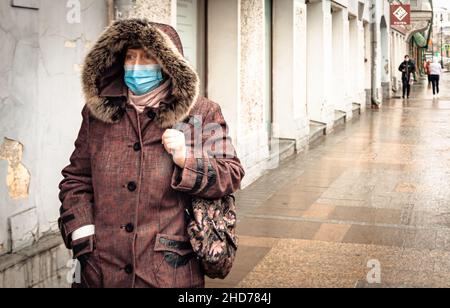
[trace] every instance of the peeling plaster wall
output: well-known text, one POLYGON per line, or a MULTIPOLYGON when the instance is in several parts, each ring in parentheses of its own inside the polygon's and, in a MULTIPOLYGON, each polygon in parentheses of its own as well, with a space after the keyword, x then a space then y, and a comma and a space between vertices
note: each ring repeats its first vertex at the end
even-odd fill
POLYGON ((23 156, 20 160, 22 164, 26 165, 31 175, 37 168, 37 161, 30 156, 31 150, 36 154, 37 143, 36 116, 38 112, 37 92, 38 84, 37 70, 38 66, 38 11, 29 9, 12 8, 9 1, 0 1, 0 53, 2 60, 0 64, 0 144, 2 148, 0 163, 0 255, 7 252, 9 248, 8 217, 33 206, 32 197, 14 199, 15 192, 11 193, 11 186, 7 184, 7 178, 11 178, 12 165, 17 165, 14 161, 18 161, 18 153, 11 150, 11 145, 5 145, 5 138, 19 142, 24 145, 23 156))
POLYGON ((67 8, 68 1, 40 0, 38 10, 10 7, 10 1, 0 1, 0 54, 2 58, 0 65, 0 146, 6 140, 13 140, 22 146, 16 154, 0 159, 0 254, 7 252, 8 234, 8 219, 35 207, 37 214, 26 220, 30 230, 23 229, 24 234, 38 226, 38 237, 46 233, 57 229, 58 210, 60 205, 58 198, 58 185, 62 178, 60 171, 69 163, 70 155, 74 149, 74 142, 81 123, 81 110, 84 104, 80 81, 81 66, 84 56, 107 24, 107 16, 106 1, 90 0, 80 0, 80 22, 70 23, 70 11, 78 7, 67 8), (26 183, 19 181, 17 191, 14 187, 12 196, 6 181, 7 174, 11 174, 11 169, 19 175, 18 179, 23 179, 28 172, 31 180, 27 197, 23 189, 26 183), (23 150, 23 158, 17 159, 20 155, 23 150), (16 194, 21 198, 14 198, 16 194))
POLYGON ((28 192, 30 180, 30 174, 26 167, 21 163, 23 154, 23 145, 16 141, 5 138, 4 143, 0 145, 0 159, 6 160, 8 163, 8 170, 6 178, 6 184, 8 188, 10 198, 16 200, 26 198, 28 197, 28 192))

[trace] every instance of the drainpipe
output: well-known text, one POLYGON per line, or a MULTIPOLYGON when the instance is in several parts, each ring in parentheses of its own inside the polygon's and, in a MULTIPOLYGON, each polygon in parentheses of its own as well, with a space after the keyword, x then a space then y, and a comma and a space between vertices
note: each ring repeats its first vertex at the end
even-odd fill
POLYGON ((376 4, 376 0, 372 2, 372 9, 373 15, 371 27, 372 37, 372 49, 371 47, 372 53, 371 88, 372 88, 371 92, 371 102, 373 108, 379 108, 382 103, 378 97, 378 93, 377 74, 379 69, 378 56, 378 49, 379 43, 378 39, 380 30, 379 29, 377 21, 377 16, 376 12, 377 8, 376 4))

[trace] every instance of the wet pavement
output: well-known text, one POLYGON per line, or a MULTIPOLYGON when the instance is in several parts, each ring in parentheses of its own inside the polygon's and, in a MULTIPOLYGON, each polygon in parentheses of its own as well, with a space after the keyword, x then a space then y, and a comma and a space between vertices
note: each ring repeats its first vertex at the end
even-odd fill
POLYGON ((368 111, 312 146, 308 151, 287 160, 238 195, 240 247, 234 269, 225 281, 208 281, 207 287, 450 287, 450 73, 444 77, 440 97, 435 100, 424 82, 414 85, 411 100, 391 99, 378 111, 368 111), (381 278, 368 281, 368 273, 372 270, 370 277, 381 278))

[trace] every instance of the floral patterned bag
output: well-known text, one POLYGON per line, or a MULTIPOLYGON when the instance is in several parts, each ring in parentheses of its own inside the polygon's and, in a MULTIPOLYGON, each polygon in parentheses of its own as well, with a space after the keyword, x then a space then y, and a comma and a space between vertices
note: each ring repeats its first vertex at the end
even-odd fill
POLYGON ((192 212, 187 210, 189 219, 188 232, 193 249, 200 261, 205 274, 212 279, 225 279, 230 272, 235 258, 238 244, 238 239, 235 233, 236 227, 236 213, 235 198, 232 194, 220 199, 214 200, 210 200, 198 198, 193 198, 192 203, 192 212))

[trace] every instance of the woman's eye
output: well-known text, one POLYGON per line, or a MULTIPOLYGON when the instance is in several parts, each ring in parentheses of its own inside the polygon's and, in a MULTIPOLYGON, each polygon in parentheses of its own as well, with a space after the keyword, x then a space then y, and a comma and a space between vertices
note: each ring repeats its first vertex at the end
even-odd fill
POLYGON ((151 56, 149 55, 145 55, 145 59, 149 61, 152 61, 153 60, 151 56))

